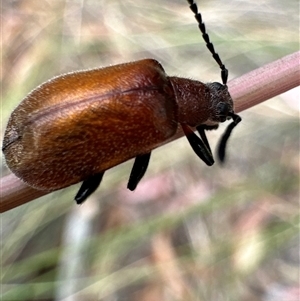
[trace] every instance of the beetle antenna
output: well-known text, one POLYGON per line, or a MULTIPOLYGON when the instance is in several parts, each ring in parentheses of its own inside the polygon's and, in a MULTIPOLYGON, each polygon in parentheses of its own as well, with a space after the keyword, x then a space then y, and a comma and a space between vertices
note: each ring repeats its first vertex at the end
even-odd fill
POLYGON ((213 57, 218 64, 221 70, 221 76, 223 84, 224 85, 228 84, 227 83, 228 75, 228 71, 224 64, 222 62, 218 54, 218 53, 215 52, 213 44, 210 41, 209 36, 206 31, 205 25, 202 21, 202 17, 200 13, 198 12, 198 8, 194 0, 187 0, 190 6, 190 8, 194 14, 196 19, 198 23, 199 30, 201 31, 202 35, 207 47, 211 53, 213 57))

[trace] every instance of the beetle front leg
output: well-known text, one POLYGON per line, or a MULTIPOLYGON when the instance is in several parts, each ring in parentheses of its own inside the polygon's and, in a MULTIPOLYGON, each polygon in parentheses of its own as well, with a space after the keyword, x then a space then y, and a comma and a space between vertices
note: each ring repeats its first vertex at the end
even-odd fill
POLYGON ((129 180, 127 186, 128 189, 132 191, 136 188, 140 180, 141 180, 145 173, 147 169, 149 162, 151 154, 151 152, 149 152, 149 153, 141 155, 138 155, 135 159, 135 161, 130 174, 129 180))
POLYGON ((186 137, 188 140, 192 148, 199 158, 203 160, 208 166, 210 166, 214 164, 214 160, 207 140, 203 130, 203 133, 205 137, 205 142, 202 141, 201 138, 196 135, 190 127, 182 123, 182 127, 186 137), (208 146, 206 144, 207 142, 208 146))
POLYGON ((205 125, 200 125, 196 127, 197 130, 200 135, 201 138, 204 143, 210 152, 212 154, 209 143, 206 136, 205 130, 216 130, 218 127, 218 125, 211 126, 205 125))
POLYGON ((75 200, 77 204, 81 204, 97 189, 101 182, 104 174, 104 172, 93 175, 86 180, 84 180, 80 188, 75 197, 75 200))

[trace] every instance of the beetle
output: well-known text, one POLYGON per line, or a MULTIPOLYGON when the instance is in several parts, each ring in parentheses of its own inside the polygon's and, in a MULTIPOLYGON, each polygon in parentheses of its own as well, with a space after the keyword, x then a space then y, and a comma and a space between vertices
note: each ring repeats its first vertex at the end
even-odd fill
POLYGON ((233 102, 227 87, 228 72, 210 41, 196 3, 192 0, 187 0, 194 14, 206 45, 221 69, 222 84, 217 82, 205 84, 199 81, 183 78, 168 76, 160 63, 153 59, 148 59, 97 69, 74 72, 58 76, 40 85, 27 96, 12 113, 5 132, 2 149, 9 169, 18 177, 30 186, 40 190, 54 191, 79 182, 83 182, 75 198, 76 203, 81 204, 98 187, 106 170, 132 158, 135 158, 127 187, 133 191, 146 172, 152 150, 174 136, 180 126, 195 153, 210 167, 215 162, 204 131, 216 129, 221 122, 232 119, 219 145, 219 159, 224 161, 226 144, 232 130, 242 119, 234 111, 233 102), (196 127, 200 136, 196 135, 191 127, 196 127))

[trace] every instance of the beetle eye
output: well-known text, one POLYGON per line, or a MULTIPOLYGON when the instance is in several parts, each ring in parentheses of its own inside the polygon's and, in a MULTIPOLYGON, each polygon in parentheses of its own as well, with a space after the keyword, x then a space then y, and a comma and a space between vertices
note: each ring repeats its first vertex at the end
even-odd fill
POLYGON ((227 116, 229 112, 229 105, 227 103, 221 102, 217 105, 217 107, 219 115, 223 116, 227 116))
MULTIPOLYGON (((224 122, 228 119, 228 115, 230 110, 230 106, 227 103, 221 102, 217 105, 218 114, 220 121, 220 122, 224 122)), ((231 118, 230 116, 229 119, 231 118)))

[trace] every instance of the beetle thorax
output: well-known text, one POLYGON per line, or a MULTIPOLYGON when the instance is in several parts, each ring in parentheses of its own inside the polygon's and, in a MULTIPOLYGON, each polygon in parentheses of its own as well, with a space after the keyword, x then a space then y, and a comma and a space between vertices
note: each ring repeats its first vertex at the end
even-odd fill
POLYGON ((178 122, 181 124, 186 124, 192 127, 195 127, 201 124, 215 125, 226 120, 228 112, 233 112, 233 102, 226 86, 219 83, 213 83, 205 84, 201 82, 183 78, 174 77, 170 77, 171 84, 172 83, 178 106, 178 122))

